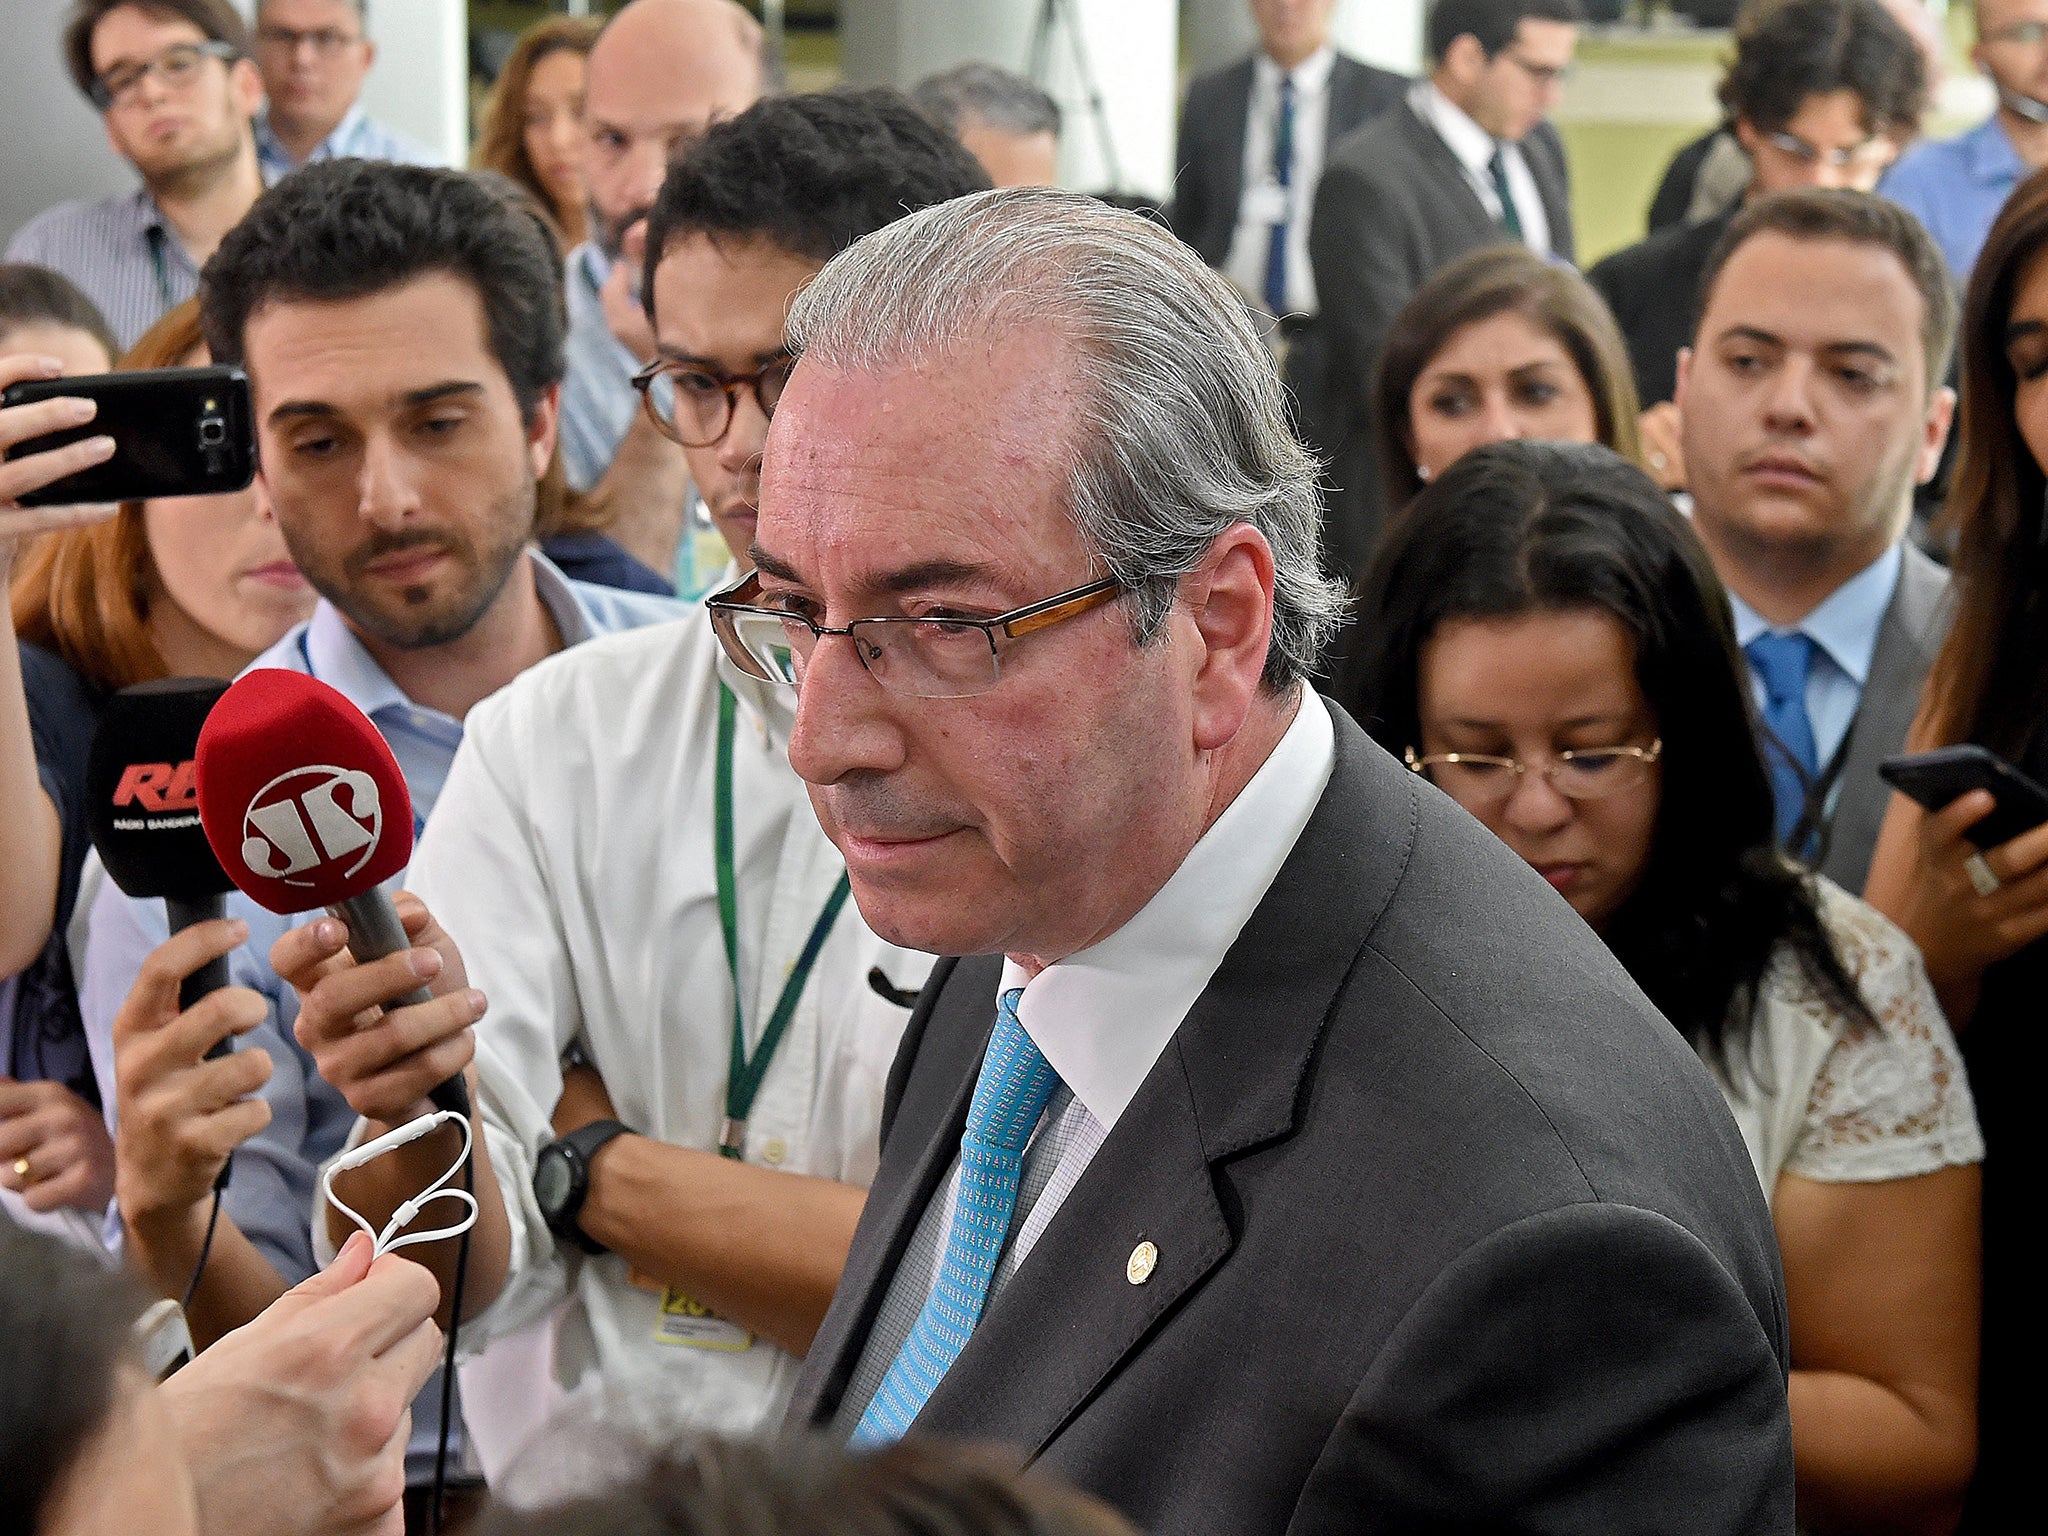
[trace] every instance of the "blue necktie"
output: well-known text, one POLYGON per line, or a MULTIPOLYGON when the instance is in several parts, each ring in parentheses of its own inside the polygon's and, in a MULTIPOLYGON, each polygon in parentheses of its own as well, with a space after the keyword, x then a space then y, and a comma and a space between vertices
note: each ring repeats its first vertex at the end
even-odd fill
MULTIPOLYGON (((1282 75, 1275 133, 1273 176, 1284 197, 1291 183, 1295 104, 1294 89, 1291 77, 1282 75)), ((1277 316, 1286 312, 1286 251, 1290 221, 1283 213, 1282 219, 1271 226, 1263 297, 1270 312, 1277 316)))
POLYGON ((1492 185, 1501 206, 1503 228, 1510 239, 1518 242, 1524 239, 1522 226, 1507 174, 1503 145, 1497 142, 1488 166, 1492 185))
POLYGON ((1059 1079, 1020 1023, 1017 1010, 1024 989, 1014 988, 1001 994, 995 1025, 978 1078, 962 1138, 957 1199, 941 1262, 937 1283, 851 1437, 851 1446, 862 1448, 900 1440, 965 1345, 981 1315, 1014 1212, 1026 1144, 1059 1079))
POLYGON ((1764 688, 1766 738, 1762 745, 1775 801, 1777 837, 1787 843, 1805 810, 1809 794, 1819 775, 1817 748, 1805 698, 1815 653, 1815 643, 1803 634, 1766 632, 1749 642, 1744 652, 1764 688))

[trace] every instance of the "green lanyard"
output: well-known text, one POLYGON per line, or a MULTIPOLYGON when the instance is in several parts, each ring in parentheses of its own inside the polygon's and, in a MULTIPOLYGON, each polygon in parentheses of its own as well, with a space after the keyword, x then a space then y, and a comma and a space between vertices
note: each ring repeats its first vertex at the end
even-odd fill
POLYGON ((742 1158, 748 1114, 768 1067, 794 1013, 808 977, 851 889, 843 872, 818 917, 751 1058, 746 1051, 737 950, 737 915, 733 813, 733 764, 737 701, 730 689, 721 682, 715 786, 715 868, 719 909, 725 950, 733 983, 734 1001, 730 1064, 719 1144, 720 1155, 737 1160, 742 1158))
POLYGON ((151 226, 146 233, 146 239, 151 255, 155 280, 163 312, 174 307, 164 251, 165 232, 160 226, 151 226))

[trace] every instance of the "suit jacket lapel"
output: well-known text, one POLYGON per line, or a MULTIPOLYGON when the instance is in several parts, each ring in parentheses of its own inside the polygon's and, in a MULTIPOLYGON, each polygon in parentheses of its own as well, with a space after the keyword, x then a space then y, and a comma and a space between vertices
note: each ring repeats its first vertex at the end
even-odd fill
POLYGON ((1407 860, 1417 818, 1414 784, 1336 708, 1337 759, 1330 786, 1278 877, 1126 1111, 1025 1262, 995 1301, 916 1422, 920 1431, 1008 1442, 1036 1454, 1228 1252, 1235 1240, 1216 1197, 1211 1165, 1291 1132, 1315 1048, 1340 988, 1407 860), (1157 1248, 1156 1268, 1142 1284, 1132 1284, 1125 1270, 1136 1246, 1148 1240, 1157 1248), (1359 805, 1375 807, 1374 825, 1364 825, 1359 805))
POLYGON ((1492 243, 1506 238, 1471 184, 1466 169, 1455 153, 1430 124, 1423 120, 1408 101, 1394 109, 1404 115, 1397 120, 1419 163, 1419 180, 1430 188, 1430 205, 1466 226, 1459 250, 1492 243))
POLYGON ((1230 70, 1222 95, 1223 114, 1221 118, 1216 170, 1218 195, 1214 202, 1221 241, 1214 265, 1227 259, 1244 189, 1244 157, 1254 76, 1253 62, 1248 60, 1230 70))
POLYGON ((1568 263, 1575 261, 1575 243, 1571 220, 1568 175, 1562 142, 1554 125, 1544 122, 1523 139, 1522 147, 1538 186, 1550 232, 1552 254, 1568 263))

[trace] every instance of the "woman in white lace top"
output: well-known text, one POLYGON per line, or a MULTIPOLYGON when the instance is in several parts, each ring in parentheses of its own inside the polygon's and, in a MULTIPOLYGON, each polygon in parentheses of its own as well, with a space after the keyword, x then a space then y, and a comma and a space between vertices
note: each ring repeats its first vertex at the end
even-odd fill
POLYGON ((1373 733, 1519 852, 1613 948, 1639 984, 1693 1044, 1721 1086, 1771 1205, 1786 1277, 1792 1367, 1789 1386, 1802 1524, 1811 1530, 1940 1530, 1952 1527, 1974 1460, 1981 1137, 1957 1048, 1911 942, 1867 905, 1787 860, 1774 845, 1772 801, 1727 600, 1690 528, 1642 473, 1601 448, 1514 441, 1468 453, 1397 519, 1364 583, 1358 629, 1364 649, 1341 672, 1337 696, 1373 733))

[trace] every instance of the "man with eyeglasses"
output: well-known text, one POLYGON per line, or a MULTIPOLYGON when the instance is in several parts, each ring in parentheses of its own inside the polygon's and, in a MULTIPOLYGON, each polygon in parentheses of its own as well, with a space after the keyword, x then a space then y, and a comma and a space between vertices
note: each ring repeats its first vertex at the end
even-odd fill
POLYGON ((19 230, 5 257, 62 272, 95 302, 124 350, 167 311, 196 292, 201 266, 264 190, 250 124, 264 97, 246 26, 227 0, 77 0, 63 34, 66 62, 75 85, 101 113, 110 146, 136 168, 144 184, 137 192, 96 202, 69 202, 47 210, 19 230))
POLYGON ((1643 412, 1641 427, 1647 466, 1668 490, 1687 486, 1679 424, 1672 404, 1680 352, 1693 339, 1702 270, 1742 205, 1765 195, 1803 188, 1842 188, 1868 192, 1916 133, 1929 102, 1924 53, 1879 0, 1785 0, 1738 35, 1736 53, 1720 86, 1720 98, 1753 171, 1742 201, 1713 218, 1665 229, 1595 265, 1587 275, 1611 307, 1627 343, 1643 412))
POLYGON ((443 158, 427 147, 374 121, 365 112, 358 98, 376 56, 376 46, 366 35, 368 0, 258 0, 255 21, 256 59, 269 100, 256 119, 257 151, 267 183, 306 164, 324 159, 353 157, 422 165, 442 165, 443 158))
MULTIPOLYGON (((873 1171, 887 1069, 930 961, 878 939, 851 903, 844 861, 821 831, 787 758, 789 693, 728 657, 700 613, 693 620, 598 644, 538 670, 474 710, 409 878, 439 924, 418 937, 443 949, 450 992, 430 1006, 395 1009, 385 1029, 357 1032, 350 996, 391 986, 404 964, 321 973, 330 949, 296 937, 277 949, 280 971, 307 991, 299 1036, 374 1131, 404 1117, 451 1051, 470 1049, 469 986, 489 1002, 474 1034, 482 1125, 475 1189, 484 1211, 473 1236, 463 1340, 479 1343, 550 1316, 555 1376, 574 1391, 610 1390, 668 1422, 744 1433, 774 1424, 835 1285, 873 1171)), ((892 90, 775 97, 706 130, 670 169, 648 221, 648 317, 660 358, 644 382, 650 422, 681 448, 735 559, 725 586, 750 578, 761 455, 790 367, 782 326, 792 298, 841 247, 915 209, 987 186, 982 168, 956 140, 892 90)), ((336 1182, 350 1203, 387 1214, 419 1187, 410 1148, 336 1182)), ((409 1248, 452 1286, 452 1243, 409 1248)))
POLYGON ((1993 114, 1979 126, 1954 139, 1925 142, 1904 154, 1880 182, 1880 191, 1914 213, 1934 236, 1959 284, 1967 283, 1987 233, 2009 194, 2030 173, 2048 162, 2048 0, 1975 0, 1976 39, 1970 58, 1995 86, 1997 102, 1993 114))
POLYGON ((1561 140, 1549 120, 1573 57, 1582 13, 1579 0, 1435 0, 1426 23, 1431 73, 1411 87, 1406 98, 1334 144, 1316 189, 1307 250, 1328 338, 1317 447, 1331 458, 1327 554, 1340 570, 1355 576, 1368 560, 1383 514, 1368 403, 1384 337, 1408 297, 1438 270, 1471 251, 1502 242, 1521 242, 1540 254, 1568 262, 1574 258, 1567 165, 1561 140))

